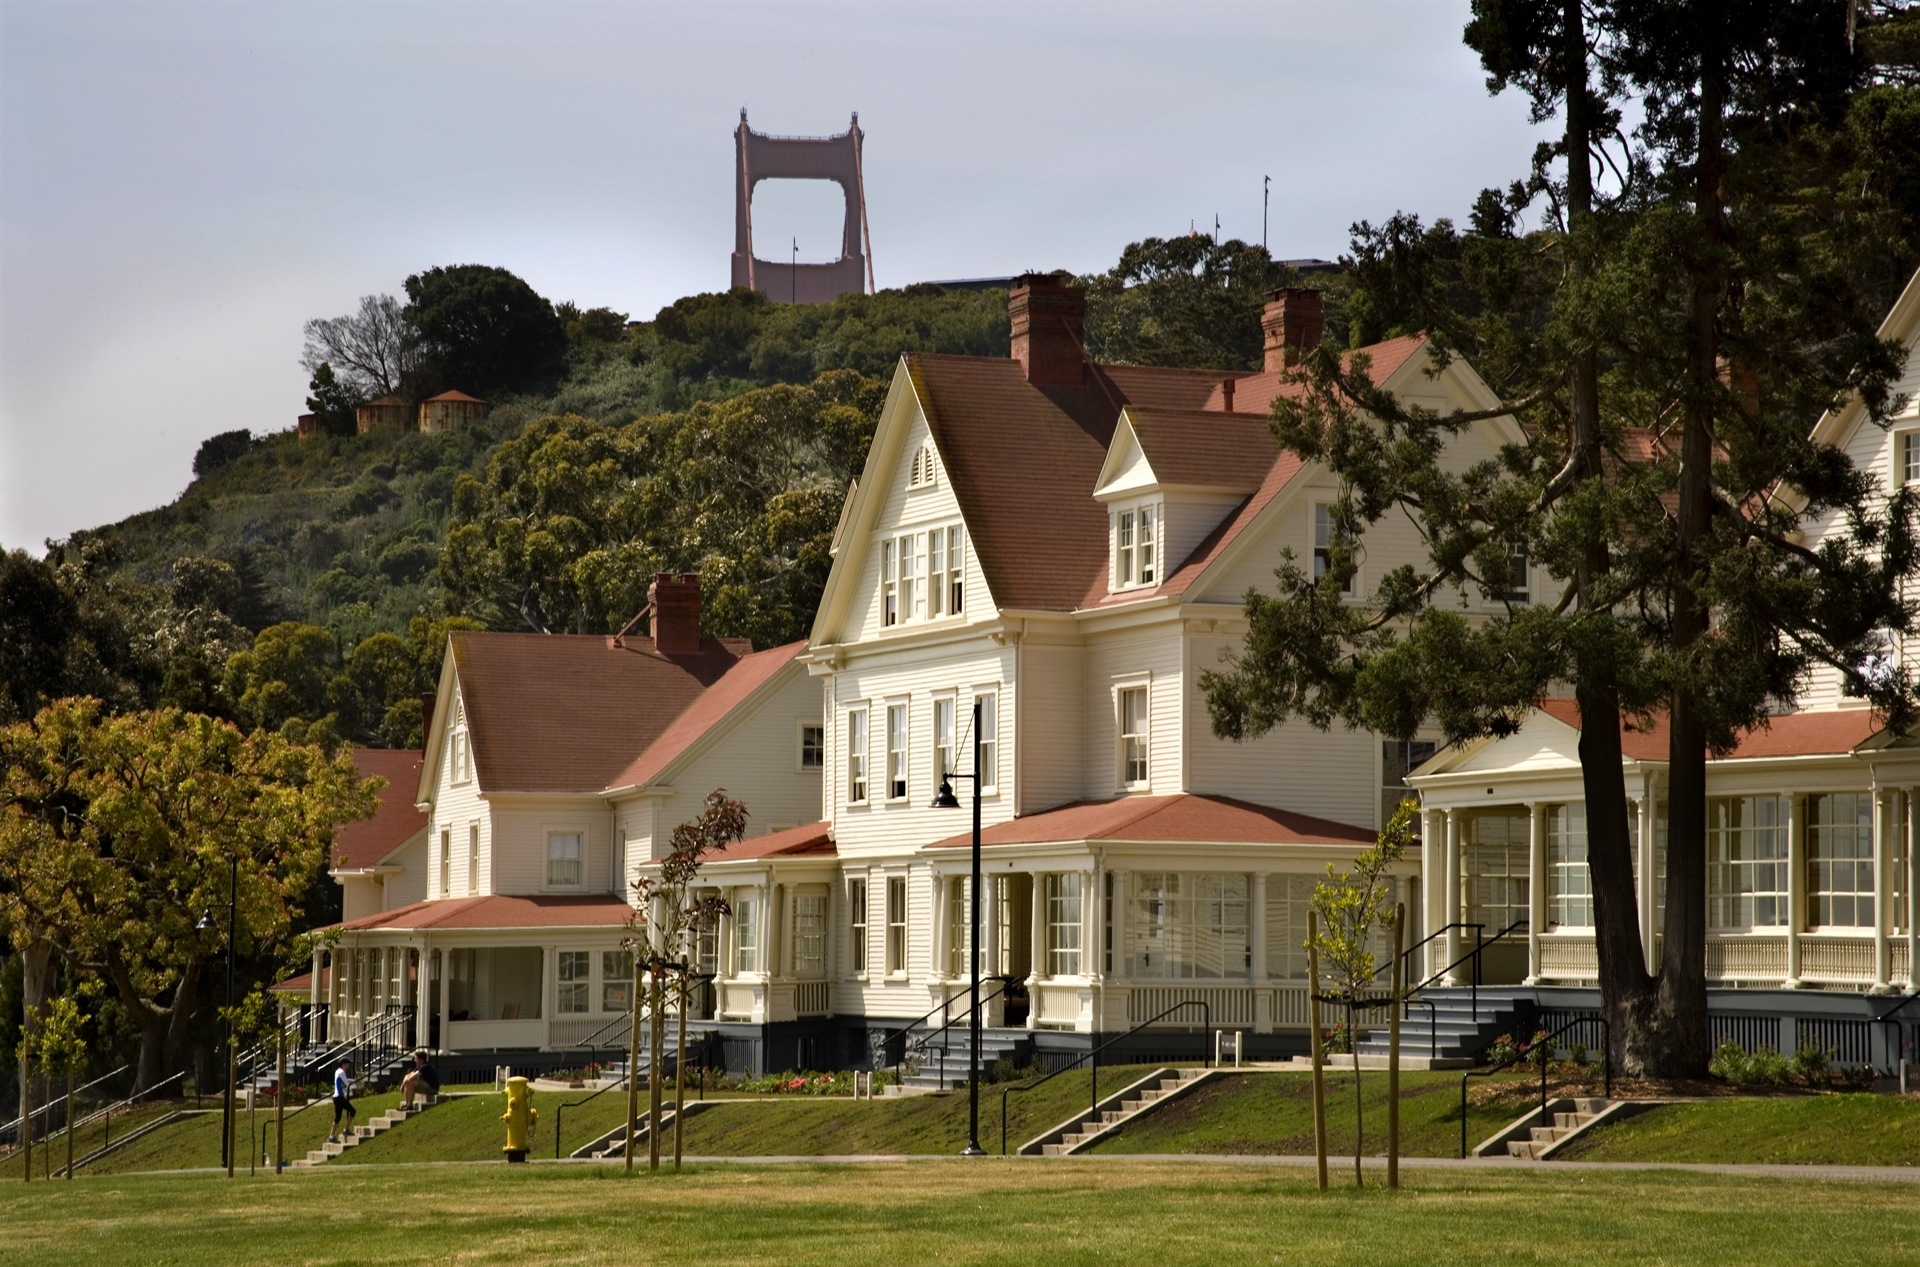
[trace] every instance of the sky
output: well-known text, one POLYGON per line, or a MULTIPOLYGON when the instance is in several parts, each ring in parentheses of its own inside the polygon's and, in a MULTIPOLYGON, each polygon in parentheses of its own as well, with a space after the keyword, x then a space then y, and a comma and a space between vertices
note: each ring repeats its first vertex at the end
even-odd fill
MULTIPOLYGON (((733 130, 744 106, 755 130, 782 135, 834 135, 860 113, 874 271, 880 287, 1039 269, 1106 270, 1130 241, 1199 229, 1259 241, 1263 176, 1272 178, 1267 238, 1276 257, 1338 257, 1353 223, 1405 210, 1463 219, 1477 190, 1523 176, 1538 132, 1515 94, 1489 98, 1476 57, 1459 42, 1469 0, 1089 2, 685 3, 222 0, 0 0, 0 548, 26 548, 172 501, 188 483, 198 443, 223 430, 288 430, 305 405, 301 328, 437 264, 505 266, 547 297, 647 318, 677 297, 726 287, 733 240, 733 130)), ((767 182, 755 196, 754 226, 762 257, 797 236, 803 261, 838 251, 838 191, 823 182, 767 182)))

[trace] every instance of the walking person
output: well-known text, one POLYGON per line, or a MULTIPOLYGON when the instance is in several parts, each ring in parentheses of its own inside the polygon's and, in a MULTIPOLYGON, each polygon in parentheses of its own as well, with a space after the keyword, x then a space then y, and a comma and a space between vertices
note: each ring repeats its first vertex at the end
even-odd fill
POLYGON ((350 1098, 353 1063, 350 1059, 343 1059, 335 1071, 333 1093, 334 1118, 332 1131, 328 1138, 328 1143, 340 1142, 342 1117, 346 1120, 348 1132, 352 1131, 357 1111, 350 1098))

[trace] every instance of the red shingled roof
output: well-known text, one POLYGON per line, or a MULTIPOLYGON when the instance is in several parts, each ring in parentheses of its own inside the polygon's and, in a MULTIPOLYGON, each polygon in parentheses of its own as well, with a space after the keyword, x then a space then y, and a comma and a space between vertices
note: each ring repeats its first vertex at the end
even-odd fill
POLYGON ((655 651, 651 639, 629 636, 621 647, 610 637, 456 632, 451 643, 481 785, 491 791, 600 791, 607 787, 712 687, 745 665, 750 673, 764 667, 741 640, 703 639, 699 654, 667 657, 655 651))
POLYGON ((456 390, 450 390, 428 398, 424 403, 441 402, 486 403, 485 401, 456 390))
POLYGON ((1250 493, 1260 485, 1263 475, 1282 455, 1265 415, 1195 410, 1172 410, 1137 407, 1128 409, 1132 430, 1158 482, 1163 485, 1190 485, 1237 489, 1250 493))
MULTIPOLYGON (((1848 753, 1883 728, 1869 709, 1859 709, 1794 713, 1777 716, 1741 736, 1732 752, 1721 755, 1717 760, 1755 759, 1848 753)), ((1622 729, 1622 755, 1640 761, 1667 761, 1669 754, 1669 729, 1666 713, 1660 712, 1643 722, 1628 722, 1622 729)), ((1580 728, 1579 710, 1572 699, 1552 698, 1541 701, 1541 711, 1576 729, 1580 728)))
MULTIPOLYGON (((1063 611, 1107 603, 1107 513, 1092 497, 1122 407, 1141 410, 1158 452, 1184 474, 1216 475, 1234 458, 1257 462, 1246 483, 1259 489, 1154 590, 1131 591, 1114 602, 1183 592, 1193 579, 1302 468, 1298 459, 1257 438, 1274 395, 1300 389, 1275 372, 1242 376, 1229 371, 1093 365, 1085 384, 1040 387, 1027 382, 1020 364, 1012 359, 916 354, 906 357, 906 367, 972 537, 975 554, 995 601, 1002 607, 1063 611), (1230 377, 1236 384, 1236 411, 1226 414, 1221 383, 1230 377)), ((1417 334, 1367 347, 1377 384, 1398 371, 1426 340, 1417 334)), ((1161 473, 1167 482, 1192 482, 1161 473)))
POLYGON ((638 787, 653 781, 661 772, 756 690, 793 661, 807 644, 800 641, 746 656, 672 721, 644 751, 607 785, 611 788, 638 787))
POLYGON ((829 835, 829 825, 823 821, 774 832, 734 843, 722 850, 708 855, 710 861, 720 862, 775 857, 834 856, 837 850, 829 835))
POLYGON ((437 929, 523 929, 622 926, 633 910, 617 896, 494 896, 421 901, 340 924, 342 931, 437 929))
MULTIPOLYGON (((1372 830, 1220 796, 1177 794, 1069 804, 988 827, 982 833, 983 846, 1104 840, 1158 842, 1370 845, 1378 838, 1372 830)), ((932 848, 971 847, 971 831, 936 842, 932 848)))
POLYGON ((422 754, 415 750, 394 750, 355 748, 351 755, 360 775, 384 777, 388 785, 377 794, 378 803, 374 815, 369 819, 343 824, 336 829, 332 854, 333 868, 354 871, 375 865, 427 825, 428 815, 414 806, 420 776, 422 754))

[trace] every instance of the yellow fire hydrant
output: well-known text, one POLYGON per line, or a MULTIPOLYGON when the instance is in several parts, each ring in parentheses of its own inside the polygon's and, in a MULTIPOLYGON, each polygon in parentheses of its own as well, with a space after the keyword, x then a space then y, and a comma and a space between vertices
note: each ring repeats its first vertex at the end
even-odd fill
POLYGON ((516 1076, 508 1079, 506 1084, 507 1110, 501 1117, 507 1128, 507 1139, 503 1150, 509 1163, 523 1163, 527 1160, 530 1131, 538 1118, 538 1112, 531 1103, 533 1093, 527 1078, 516 1076))

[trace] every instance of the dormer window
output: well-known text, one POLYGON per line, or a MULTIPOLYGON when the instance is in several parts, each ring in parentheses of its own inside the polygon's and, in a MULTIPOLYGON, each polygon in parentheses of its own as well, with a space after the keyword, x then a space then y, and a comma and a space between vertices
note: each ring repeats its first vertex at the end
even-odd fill
POLYGON ((1113 590, 1158 584, 1160 575, 1158 508, 1151 503, 1116 511, 1114 516, 1113 590))

